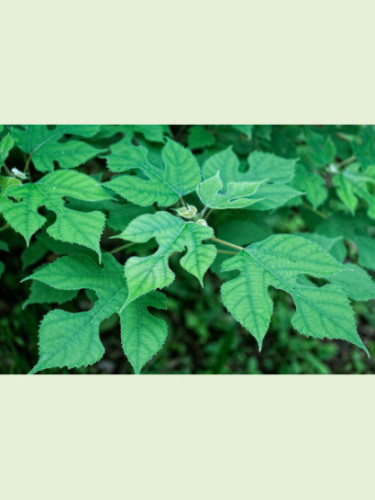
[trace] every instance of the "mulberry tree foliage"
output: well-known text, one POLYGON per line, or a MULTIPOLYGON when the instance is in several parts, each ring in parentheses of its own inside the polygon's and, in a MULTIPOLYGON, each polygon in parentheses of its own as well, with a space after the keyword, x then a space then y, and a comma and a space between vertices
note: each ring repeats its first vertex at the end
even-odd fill
POLYGON ((246 334, 254 338, 261 349, 279 299, 278 290, 287 296, 292 310, 291 325, 300 334, 318 339, 347 341, 369 354, 365 339, 358 333, 353 303, 375 299, 375 230, 375 132, 373 126, 260 126, 254 125, 170 127, 163 125, 21 125, 0 127, 0 280, 6 279, 8 256, 21 249, 19 267, 23 269, 24 309, 43 303, 48 312, 39 321, 39 358, 31 374, 50 369, 87 367, 100 361, 106 355, 102 337, 109 321, 116 329, 126 359, 137 374, 161 350, 168 336, 172 336, 168 297, 171 284, 183 290, 185 280, 194 283, 197 303, 207 283, 246 334))

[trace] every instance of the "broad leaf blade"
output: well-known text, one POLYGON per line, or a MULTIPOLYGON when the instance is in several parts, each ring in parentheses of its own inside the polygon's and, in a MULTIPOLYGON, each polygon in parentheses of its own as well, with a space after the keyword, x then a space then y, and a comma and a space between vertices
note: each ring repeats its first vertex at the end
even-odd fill
POLYGON ((12 127, 12 136, 14 137, 15 143, 21 150, 31 155, 35 168, 42 172, 46 172, 54 170, 54 162, 56 162, 63 168, 74 168, 84 163, 90 159, 98 155, 101 151, 90 145, 76 139, 67 141, 63 143, 59 141, 67 134, 85 137, 93 137, 101 128, 97 125, 60 125, 53 128, 49 128, 44 125, 26 125, 21 128, 17 127, 12 127))
POLYGON ((250 245, 234 257, 223 263, 223 271, 240 270, 239 276, 223 285, 222 296, 225 306, 239 322, 255 336, 260 347, 267 331, 272 311, 272 302, 267 290, 270 286, 284 290, 292 296, 297 309, 292 321, 293 325, 303 334, 319 338, 345 339, 367 351, 356 331, 353 314, 345 294, 334 285, 326 285, 320 288, 313 285, 309 286, 300 283, 297 278, 300 274, 329 279, 329 276, 342 270, 342 265, 318 245, 298 236, 286 235, 274 235, 261 242, 250 245))
POLYGON ((205 206, 216 209, 238 209, 246 207, 260 201, 258 197, 252 197, 257 191, 263 181, 251 182, 229 182, 224 189, 223 183, 220 176, 220 172, 217 172, 214 176, 205 180, 198 186, 197 193, 205 206))
POLYGON ((129 304, 120 315, 121 325, 121 337, 124 352, 134 369, 135 373, 139 374, 144 366, 162 347, 167 337, 167 325, 163 320, 150 313, 149 306, 158 309, 166 309, 166 296, 160 292, 152 292, 149 294, 141 297, 129 304))
POLYGON ((73 171, 65 171, 61 170, 47 174, 38 182, 9 187, 6 194, 15 198, 17 202, 7 203, 3 208, 4 216, 10 225, 23 236, 28 244, 32 235, 45 224, 46 218, 38 213, 39 207, 44 206, 48 209, 54 211, 56 215, 56 221, 46 231, 54 238, 66 242, 79 244, 92 249, 100 256, 100 249, 99 242, 104 227, 105 217, 101 212, 95 211, 88 213, 84 213, 72 210, 65 205, 63 197, 72 197, 79 200, 96 201, 110 198, 106 191, 92 178, 84 174, 73 171))
POLYGON ((143 176, 127 174, 113 178, 106 185, 118 194, 133 203, 143 206, 149 206, 156 202, 162 206, 170 206, 177 202, 180 197, 195 190, 200 181, 200 169, 196 160, 190 151, 172 140, 168 141, 162 152, 163 168, 154 165, 148 160, 147 151, 144 147, 129 147, 111 154, 108 159, 108 168, 115 172, 125 172, 129 170, 139 171, 143 176))
POLYGON ((131 241, 140 243, 155 238, 160 247, 154 254, 147 257, 132 257, 125 263, 125 274, 129 288, 129 295, 127 303, 153 290, 164 288, 172 283, 174 279, 174 274, 169 266, 169 258, 172 253, 187 250, 180 262, 183 268, 198 278, 201 284, 205 273, 214 260, 216 253, 215 245, 204 244, 201 242, 213 236, 213 230, 209 227, 205 227, 193 222, 187 222, 166 212, 158 212, 154 214, 145 214, 132 221, 123 233, 119 237, 131 241))
MULTIPOLYGON (((34 373, 49 368, 66 366, 70 368, 91 365, 100 360, 104 353, 104 348, 100 339, 99 330, 101 322, 119 311, 127 296, 127 287, 122 267, 110 254, 103 254, 103 266, 100 266, 87 256, 80 255, 63 257, 53 263, 38 270, 29 278, 59 290, 68 291, 75 291, 83 288, 95 292, 97 299, 89 311, 74 313, 58 310, 50 311, 43 319, 40 328, 39 339, 40 360, 30 373, 34 373)), ((143 297, 130 305, 130 309, 125 309, 121 314, 124 348, 129 351, 129 359, 136 371, 140 371, 147 357, 157 353, 156 345, 162 345, 162 337, 167 330, 163 320, 154 317, 147 311, 148 307, 164 308, 165 300, 159 291, 157 294, 143 297)))

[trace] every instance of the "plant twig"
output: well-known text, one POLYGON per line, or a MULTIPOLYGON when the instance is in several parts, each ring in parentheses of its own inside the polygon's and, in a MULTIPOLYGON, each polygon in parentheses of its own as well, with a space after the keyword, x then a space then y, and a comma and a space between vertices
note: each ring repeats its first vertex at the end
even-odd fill
POLYGON ((209 220, 208 219, 212 213, 214 209, 212 207, 207 213, 205 217, 204 216, 205 220, 209 220))
POLYGON ((219 254, 232 255, 237 255, 237 253, 235 252, 221 250, 217 250, 218 255, 219 254))
POLYGON ((206 205, 202 210, 200 214, 200 218, 204 218, 204 217, 208 210, 208 208, 206 205))
POLYGON ((6 172, 9 176, 12 176, 12 172, 10 170, 7 166, 8 165, 3 164, 3 166, 6 172))
POLYGON ((329 217, 329 216, 316 209, 313 208, 313 207, 306 203, 303 203, 303 207, 308 209, 317 215, 325 219, 328 219, 329 217))
POLYGON ((349 164, 357 160, 356 156, 352 156, 346 159, 341 162, 337 163, 336 166, 338 168, 340 168, 349 164))
POLYGON ((125 249, 126 249, 138 243, 135 242, 131 242, 120 246, 108 252, 111 254, 113 254, 125 249))
POLYGON ((229 247, 234 248, 238 250, 244 250, 244 247, 239 246, 223 240, 213 237, 209 239, 211 240, 218 243, 229 247))
POLYGON ((31 159, 32 155, 30 154, 27 159, 26 164, 24 170, 25 175, 28 171, 29 171, 31 159))

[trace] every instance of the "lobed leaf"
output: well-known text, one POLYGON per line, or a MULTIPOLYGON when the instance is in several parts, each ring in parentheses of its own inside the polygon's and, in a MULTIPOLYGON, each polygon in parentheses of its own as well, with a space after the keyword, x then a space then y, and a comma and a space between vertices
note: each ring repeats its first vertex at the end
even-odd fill
POLYGON ((2 210, 5 218, 12 227, 23 236, 28 244, 32 235, 40 229, 46 222, 46 218, 37 212, 42 205, 56 213, 56 221, 47 229, 47 233, 55 239, 88 247, 92 249, 100 256, 100 250, 99 241, 104 227, 105 217, 102 212, 96 211, 85 213, 70 209, 65 203, 63 198, 69 196, 80 200, 95 201, 111 198, 101 185, 92 178, 84 174, 73 171, 60 170, 47 174, 37 182, 9 186, 6 192, 7 196, 15 199, 16 201, 3 204, 2 210))
POLYGON ((77 136, 88 137, 94 136, 101 128, 96 125, 60 125, 50 128, 44 125, 26 125, 21 128, 15 127, 12 128, 12 134, 15 144, 23 151, 31 156, 34 165, 36 169, 42 172, 48 172, 54 170, 54 162, 57 162, 61 168, 68 169, 76 167, 84 163, 90 159, 98 155, 101 151, 86 143, 75 139, 71 139, 63 143, 59 141, 67 134, 73 134, 77 136))
POLYGON ((203 276, 216 257, 216 246, 202 243, 214 235, 212 228, 202 226, 194 222, 187 222, 166 212, 161 211, 154 214, 145 214, 134 219, 119 237, 131 241, 139 243, 145 242, 154 237, 159 245, 158 250, 152 255, 145 257, 132 257, 125 263, 125 274, 129 288, 128 304, 137 298, 151 291, 163 288, 171 284, 174 279, 174 274, 169 265, 169 258, 173 252, 183 252, 187 247, 187 253, 180 259, 181 266, 196 277, 203 287, 203 276))
POLYGON ((112 153, 108 158, 107 162, 109 170, 116 172, 126 172, 130 170, 138 171, 136 175, 122 175, 114 178, 105 185, 129 201, 141 206, 149 206, 156 202, 161 206, 170 206, 177 202, 180 197, 194 191, 200 182, 201 177, 199 165, 190 151, 172 140, 168 140, 162 151, 162 157, 164 168, 160 168, 149 161, 146 148, 131 146, 112 153))
POLYGON ((295 189, 289 184, 293 179, 295 173, 296 159, 288 159, 282 158, 270 153, 265 153, 256 151, 251 153, 248 157, 248 170, 244 171, 240 171, 240 162, 230 146, 225 150, 212 156, 203 164, 202 169, 203 177, 206 179, 215 175, 220 171, 220 177, 225 185, 231 182, 241 183, 250 182, 256 182, 260 183, 256 193, 258 201, 247 208, 249 209, 264 210, 268 210, 276 208, 286 203, 290 200, 303 193, 295 189))
POLYGON ((203 181, 197 188, 197 193, 205 206, 216 209, 236 209, 247 207, 262 200, 252 197, 257 191, 263 182, 264 181, 252 182, 230 182, 226 185, 225 190, 220 175, 220 170, 214 176, 203 181))
MULTIPOLYGON (((99 361, 104 353, 104 348, 100 339, 99 330, 101 322, 119 311, 127 296, 127 288, 121 265, 110 254, 103 254, 103 266, 100 266, 88 257, 80 255, 63 257, 35 272, 27 279, 32 279, 59 290, 72 291, 86 289, 94 291, 98 298, 90 311, 72 313, 57 309, 49 312, 42 320, 39 332, 39 345, 40 359, 30 373, 35 373, 44 369, 65 366, 72 368, 91 365, 99 361)), ((162 319, 155 318, 147 311, 148 307, 165 308, 165 297, 159 292, 133 302, 121 315, 122 337, 125 353, 129 353, 129 360, 138 374, 142 367, 160 348, 166 337, 166 327, 162 319)))
POLYGON ((339 197, 348 208, 354 214, 358 204, 358 199, 364 200, 368 205, 368 216, 375 220, 375 196, 371 190, 373 190, 375 185, 375 166, 367 167, 366 171, 362 171, 359 164, 350 164, 343 172, 338 174, 333 177, 333 182, 337 189, 337 194, 339 197))
POLYGON ((267 290, 270 286, 283 290, 292 296, 296 307, 296 312, 293 317, 292 324, 297 330, 305 335, 320 338, 343 339, 356 345, 367 351, 356 330, 353 313, 346 296, 338 286, 329 284, 319 287, 312 284, 306 286, 297 280, 298 276, 305 275, 326 279, 343 269, 342 265, 318 245, 303 238, 291 235, 274 235, 261 242, 250 245, 233 257, 224 262, 223 271, 240 270, 240 275, 224 284, 222 288, 222 298, 225 306, 232 314, 257 340, 260 348, 267 332, 272 312, 272 301, 267 290))

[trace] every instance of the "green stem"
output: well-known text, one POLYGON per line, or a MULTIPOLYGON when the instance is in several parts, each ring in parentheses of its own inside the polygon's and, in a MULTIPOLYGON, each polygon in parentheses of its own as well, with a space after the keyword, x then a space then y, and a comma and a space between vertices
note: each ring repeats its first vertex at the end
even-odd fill
POLYGON ((306 203, 303 203, 303 207, 308 209, 317 215, 325 219, 328 219, 329 217, 329 216, 323 213, 318 210, 314 209, 313 207, 306 203))
POLYGON ((111 254, 113 254, 137 244, 136 242, 132 242, 120 246, 108 252, 111 254))
POLYGON ((349 164, 357 160, 356 156, 352 156, 346 159, 341 162, 337 163, 336 166, 338 168, 340 168, 349 164))
POLYGON ((244 250, 244 247, 239 246, 223 240, 213 237, 209 239, 211 240, 218 243, 229 247, 234 248, 238 250, 244 250))
POLYGON ((8 229, 9 227, 10 229, 10 225, 8 224, 6 224, 1 227, 0 228, 0 232, 1 232, 8 229))
POLYGON ((204 218, 204 217, 208 210, 208 208, 206 205, 201 212, 200 214, 200 218, 204 218))
POLYGON ((336 135, 336 137, 346 142, 352 143, 353 142, 360 143, 360 139, 354 135, 342 133, 343 132, 337 132, 336 135))
POLYGON ((237 253, 236 252, 228 251, 221 250, 217 250, 218 255, 219 254, 232 255, 237 255, 237 253))
POLYGON ((13 175, 9 168, 4 164, 3 166, 5 170, 8 175, 8 176, 12 176, 13 175))
POLYGON ((33 155, 30 154, 27 159, 26 164, 24 170, 25 175, 29 170, 31 160, 31 156, 33 155))
POLYGON ((208 214, 204 217, 206 221, 207 219, 208 221, 208 219, 212 213, 214 209, 212 208, 206 213, 208 214))

